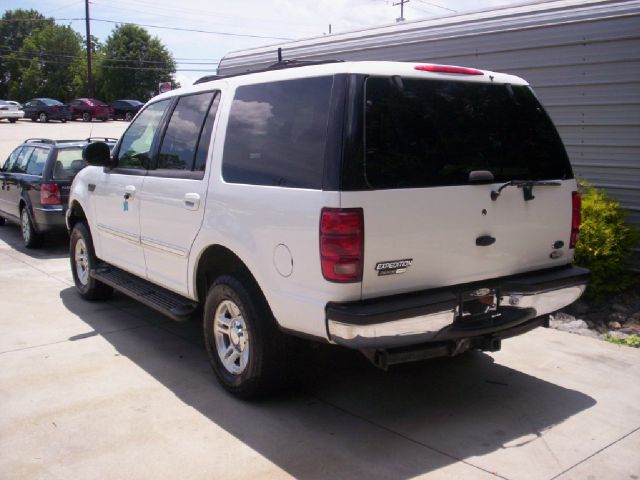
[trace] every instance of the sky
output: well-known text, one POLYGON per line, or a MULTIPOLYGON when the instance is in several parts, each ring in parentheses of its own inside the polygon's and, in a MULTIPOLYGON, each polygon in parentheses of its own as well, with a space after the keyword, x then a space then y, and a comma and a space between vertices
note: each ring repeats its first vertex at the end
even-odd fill
MULTIPOLYGON (((116 23, 109 22, 145 24, 148 31, 159 38, 174 56, 177 63, 176 80, 186 86, 201 76, 214 73, 218 62, 226 53, 251 47, 280 43, 285 39, 301 39, 329 34, 329 24, 333 34, 370 27, 393 24, 400 15, 398 0, 180 0, 90 0, 91 33, 104 43, 116 23), (193 32, 156 28, 161 26, 205 31, 214 33, 193 32)), ((22 8, 34 8, 49 17, 60 19, 56 23, 70 25, 84 36, 85 32, 85 0, 0 0, 0 11, 22 8)), ((409 21, 436 17, 454 13, 519 3, 523 0, 409 0, 404 7, 404 19, 409 21)))

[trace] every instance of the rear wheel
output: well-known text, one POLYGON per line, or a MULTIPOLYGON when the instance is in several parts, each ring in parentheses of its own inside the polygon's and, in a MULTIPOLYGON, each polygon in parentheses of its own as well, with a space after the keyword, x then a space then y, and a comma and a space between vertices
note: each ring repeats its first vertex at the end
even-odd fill
POLYGON ((62 123, 66 123, 67 119, 63 118, 61 120, 62 123))
POLYGON ((70 259, 72 274, 77 291, 84 298, 88 300, 101 300, 109 298, 113 292, 112 288, 94 279, 90 274, 91 269, 95 268, 97 261, 93 247, 91 236, 88 228, 85 223, 80 222, 75 225, 70 236, 70 259))
POLYGON ((35 117, 31 117, 31 121, 34 122, 38 121, 37 120, 37 118, 35 117))
POLYGON ((39 121, 42 123, 48 122, 49 120, 48 115, 44 112, 40 112, 39 117, 39 121))
POLYGON ((10 118, 9 121, 11 123, 15 123, 17 122, 17 118, 10 118))
POLYGON ((36 248, 40 246, 42 238, 40 234, 37 233, 34 227, 32 222, 28 211, 28 207, 24 206, 21 211, 20 219, 21 221, 21 232, 23 240, 25 247, 30 248, 36 248))
POLYGON ((234 277, 225 275, 218 278, 211 287, 207 296, 204 311, 204 338, 211 366, 216 376, 225 389, 237 396, 246 399, 262 396, 273 391, 288 381, 286 365, 284 359, 290 340, 278 330, 274 319, 266 302, 253 282, 245 276, 234 277))
POLYGON ((5 225, 6 221, 3 217, 0 217, 0 226, 1 226, 5 225))
POLYGON ((84 112, 82 115, 82 119, 84 122, 88 122, 91 121, 91 114, 87 112, 84 112))

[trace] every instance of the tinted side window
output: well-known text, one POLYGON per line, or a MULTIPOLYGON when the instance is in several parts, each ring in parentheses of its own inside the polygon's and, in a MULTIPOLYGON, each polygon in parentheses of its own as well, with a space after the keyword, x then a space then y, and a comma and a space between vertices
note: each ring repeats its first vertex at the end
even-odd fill
POLYGON ((19 147, 13 151, 7 159, 4 164, 2 168, 2 171, 10 171, 15 162, 19 155, 23 147, 19 147))
POLYGON ((23 147, 21 151, 17 157, 10 170, 13 173, 26 173, 26 166, 31 155, 34 149, 33 147, 23 147))
POLYGON ((206 164, 208 150, 210 143, 214 123, 221 95, 217 94, 214 99, 209 110, 198 144, 194 167, 194 171, 199 171, 204 172, 206 164))
POLYGON ((50 150, 46 148, 35 148, 33 153, 30 158, 27 165, 26 172, 27 174, 41 176, 43 172, 50 150))
POLYGON ((78 172, 84 168, 87 164, 82 158, 82 149, 73 147, 58 150, 52 174, 53 178, 59 180, 68 180, 73 179, 78 172))
POLYGON ((318 189, 322 187, 325 148, 333 77, 327 76, 244 86, 237 89, 231 109, 225 143, 222 170, 223 177, 227 182, 318 189))
POLYGON ((118 168, 139 169, 147 169, 150 161, 152 145, 164 113, 170 102, 170 99, 165 99, 154 103, 148 106, 129 127, 122 138, 118 154, 118 168))
POLYGON ((197 144, 200 137, 204 121, 214 96, 214 92, 207 92, 180 97, 172 113, 163 138, 158 157, 158 169, 181 170, 191 171, 193 167, 197 144))
POLYGON ((488 170, 492 172, 496 182, 505 182, 513 179, 526 180, 543 180, 573 178, 565 150, 553 125, 529 88, 525 86, 403 78, 401 86, 387 77, 371 77, 366 82, 364 161, 360 175, 361 187, 365 189, 409 188, 467 184, 469 172, 475 170, 488 170))

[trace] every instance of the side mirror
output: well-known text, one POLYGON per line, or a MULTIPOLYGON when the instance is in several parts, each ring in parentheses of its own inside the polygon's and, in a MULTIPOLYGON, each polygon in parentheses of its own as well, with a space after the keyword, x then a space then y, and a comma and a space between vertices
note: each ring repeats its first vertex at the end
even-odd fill
POLYGON ((82 157, 89 165, 102 166, 112 168, 111 153, 108 145, 103 142, 94 142, 88 144, 83 148, 82 157))

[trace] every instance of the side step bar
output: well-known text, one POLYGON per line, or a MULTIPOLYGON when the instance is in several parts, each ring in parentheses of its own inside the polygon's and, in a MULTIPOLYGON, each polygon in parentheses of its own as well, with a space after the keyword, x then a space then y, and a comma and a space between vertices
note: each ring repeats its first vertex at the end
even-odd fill
POLYGON ((101 264, 91 271, 90 275, 95 279, 154 309, 176 321, 187 321, 198 307, 198 303, 165 289, 118 268, 107 264, 101 264))

